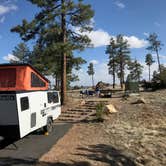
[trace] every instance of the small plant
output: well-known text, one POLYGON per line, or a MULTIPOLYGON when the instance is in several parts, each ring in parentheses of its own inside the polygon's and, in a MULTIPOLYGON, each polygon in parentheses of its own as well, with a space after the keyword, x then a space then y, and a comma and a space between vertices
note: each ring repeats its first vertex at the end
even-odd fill
POLYGON ((104 110, 104 103, 100 102, 102 103, 98 103, 96 106, 96 120, 99 122, 103 122, 104 118, 103 120, 104 110))

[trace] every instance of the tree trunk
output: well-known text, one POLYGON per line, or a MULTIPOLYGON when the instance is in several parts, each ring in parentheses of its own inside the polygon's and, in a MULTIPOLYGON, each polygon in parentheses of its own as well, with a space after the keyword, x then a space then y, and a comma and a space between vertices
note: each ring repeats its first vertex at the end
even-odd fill
POLYGON ((56 75, 56 89, 59 90, 60 90, 60 79, 58 75, 56 75))
POLYGON ((55 77, 55 87, 58 91, 57 85, 58 86, 57 78, 57 74, 55 77))
MULTIPOLYGON (((66 97, 67 99, 66 94, 66 63, 67 63, 66 54, 63 49, 61 61, 62 65, 61 63, 62 68, 61 75, 61 103, 63 106, 66 102, 66 97)), ((66 37, 66 15, 64 11, 65 0, 61 0, 62 10, 63 11, 61 15, 61 24, 62 36, 62 40, 63 44, 65 44, 67 40, 66 37)))
POLYGON ((159 56, 158 49, 156 49, 157 59, 158 61, 159 71, 161 74, 161 69, 160 60, 159 56))
POLYGON ((150 70, 150 64, 149 67, 149 83, 151 81, 150 74, 151 73, 150 70))
POLYGON ((61 81, 62 80, 58 79, 58 90, 60 90, 61 86, 61 81))
POLYGON ((94 79, 92 74, 92 87, 94 87, 94 79))
POLYGON ((115 89, 115 65, 114 56, 113 59, 113 89, 115 89))
POLYGON ((115 73, 113 73, 113 89, 115 89, 115 73))
POLYGON ((120 77, 120 81, 121 89, 123 89, 123 79, 122 72, 121 70, 120 77))
POLYGON ((123 73, 123 63, 121 58, 120 71, 120 79, 121 89, 123 89, 123 76, 124 78, 123 73))

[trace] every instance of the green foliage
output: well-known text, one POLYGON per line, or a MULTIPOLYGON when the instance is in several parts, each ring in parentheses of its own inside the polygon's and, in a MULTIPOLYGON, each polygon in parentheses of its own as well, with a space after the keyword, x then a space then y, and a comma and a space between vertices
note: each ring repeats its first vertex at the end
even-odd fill
POLYGON ((155 61, 154 62, 153 58, 151 54, 147 54, 145 60, 146 65, 151 66, 155 61))
POLYGON ((150 78, 150 74, 151 76, 150 71, 150 67, 155 61, 154 62, 153 58, 151 54, 147 54, 145 60, 146 65, 150 66, 149 67, 149 83, 151 79, 150 78))
POLYGON ((152 35, 151 33, 147 39, 148 43, 149 41, 149 47, 148 45, 147 50, 149 50, 155 52, 156 52, 158 63, 160 73, 161 71, 160 61, 159 54, 159 50, 161 50, 161 48, 163 45, 159 39, 158 41, 158 35, 156 33, 152 33, 152 35))
POLYGON ((88 69, 87 73, 90 75, 94 75, 95 74, 94 69, 93 63, 90 63, 88 67, 88 69))
POLYGON ((109 54, 109 60, 108 64, 109 68, 109 74, 115 74, 116 62, 117 48, 116 41, 112 38, 110 39, 110 43, 106 48, 106 49, 105 53, 108 54, 109 54))
POLYGON ((125 91, 132 93, 139 92, 139 82, 135 80, 134 81, 132 77, 133 77, 130 73, 127 77, 125 85, 125 91))
POLYGON ((157 52, 155 51, 161 50, 161 46, 164 44, 160 43, 162 42, 158 40, 158 35, 156 33, 152 33, 152 35, 151 33, 147 39, 149 43, 149 47, 148 45, 147 50, 153 51, 157 52))
POLYGON ((82 32, 89 31, 93 30, 92 29, 90 25, 90 19, 93 17, 94 13, 90 5, 83 4, 83 1, 78 1, 76 4, 76 1, 70 0, 48 0, 50 1, 42 0, 28 0, 31 2, 41 8, 41 10, 34 18, 31 22, 26 21, 25 18, 22 22, 22 25, 19 25, 11 29, 12 32, 16 32, 19 33, 21 38, 25 41, 27 41, 35 38, 38 44, 42 45, 42 49, 47 48, 46 52, 52 51, 51 52, 55 51, 57 55, 63 52, 69 53, 73 50, 77 49, 82 50, 90 44, 90 41, 88 37, 82 33, 79 33, 82 32), (61 17, 63 13, 66 17, 66 20, 65 24, 68 24, 66 31, 67 35, 67 41, 64 43, 62 42, 63 30, 61 26, 61 17), (77 33, 75 29, 74 31, 74 27, 80 27, 78 32, 77 33))
POLYGON ((25 43, 19 43, 14 49, 12 53, 14 53, 12 54, 20 60, 18 61, 11 60, 10 63, 30 63, 31 61, 30 62, 31 52, 25 43))
POLYGON ((116 42, 113 38, 110 39, 110 43, 106 48, 106 49, 105 53, 108 54, 109 54, 109 58, 108 67, 109 74, 113 75, 113 88, 115 88, 115 77, 117 69, 117 58, 116 60, 117 52, 117 47, 118 49, 116 42))
POLYGON ((92 86, 94 86, 94 81, 93 77, 95 73, 93 63, 90 63, 88 67, 88 72, 87 70, 88 75, 92 76, 92 86))
POLYGON ((136 81, 140 81, 143 70, 143 66, 136 60, 134 61, 130 61, 129 63, 128 70, 130 71, 130 75, 131 79, 136 81))
POLYGON ((97 104, 96 107, 96 120, 100 122, 103 122, 104 118, 103 120, 104 112, 104 103, 101 102, 97 104))
POLYGON ((128 64, 130 61, 130 52, 129 48, 128 41, 124 39, 123 35, 119 34, 121 35, 118 35, 116 40, 117 46, 118 47, 117 50, 117 58, 116 56, 117 64, 118 64, 117 67, 117 74, 120 80, 121 85, 121 89, 122 88, 125 81, 124 80, 125 72, 125 68, 128 64))
POLYGON ((121 34, 116 37, 116 40, 113 38, 110 39, 110 43, 106 48, 106 54, 109 54, 109 59, 108 66, 109 74, 112 74, 113 76, 113 89, 115 86, 115 80, 116 74, 120 80, 121 88, 122 88, 125 81, 124 82, 125 73, 125 69, 128 64, 130 61, 130 51, 128 43, 128 41, 124 39, 123 34, 122 36, 121 34))
MULTIPOLYGON (((64 63, 67 64, 67 70, 68 78, 71 78, 72 73, 72 69, 75 68, 76 70, 80 69, 80 65, 86 62, 81 58, 76 58, 72 55, 74 50, 78 50, 82 51, 83 50, 90 45, 90 40, 84 32, 88 32, 92 30, 91 23, 90 21, 94 14, 94 13, 89 4, 84 4, 82 0, 76 0, 78 1, 70 0, 27 0, 38 7, 40 11, 36 14, 33 20, 29 22, 25 19, 23 20, 21 25, 17 25, 11 29, 11 32, 15 32, 19 34, 22 40, 26 42, 31 40, 35 43, 32 54, 31 60, 33 65, 40 71, 44 74, 50 74, 60 78, 63 72, 62 64, 64 63), (62 59, 62 55, 67 54, 67 63, 62 59)), ((74 78, 70 80, 75 80, 74 78)))

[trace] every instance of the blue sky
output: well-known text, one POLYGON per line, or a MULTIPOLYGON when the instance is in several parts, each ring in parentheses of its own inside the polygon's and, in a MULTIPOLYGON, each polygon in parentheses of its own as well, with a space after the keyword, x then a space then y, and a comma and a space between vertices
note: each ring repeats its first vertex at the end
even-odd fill
MULTIPOLYGON (((148 33, 156 32, 159 36, 159 38, 165 46, 164 46, 160 52, 161 60, 162 64, 166 64, 166 37, 166 18, 165 20, 166 13, 165 6, 166 8, 166 0, 85 0, 86 3, 90 3, 95 11, 95 15, 93 19, 94 26, 94 30, 89 34, 88 34, 92 41, 94 48, 87 49, 81 53, 77 53, 77 55, 81 56, 89 62, 81 68, 80 72, 76 72, 80 75, 80 81, 75 83, 81 85, 81 84, 88 85, 92 82, 86 73, 88 64, 91 60, 94 64, 96 73, 95 76, 95 82, 101 81, 105 81, 111 83, 112 79, 110 75, 108 75, 107 65, 108 57, 105 53, 105 48, 108 43, 111 36, 115 36, 119 34, 123 34, 128 41, 131 47, 131 57, 140 61, 145 68, 145 70, 143 74, 143 78, 147 78, 148 72, 145 64, 144 63, 145 56, 147 52, 145 48, 146 48, 147 44, 146 40, 148 33)), ((10 32, 11 27, 21 23, 21 21, 24 17, 30 21, 38 10, 34 5, 25 0, 0 0, 0 49, 0 63, 5 63, 8 58, 9 58, 8 54, 11 54, 14 47, 21 41, 18 35, 10 32)), ((157 70, 157 66, 155 63, 152 67, 152 70, 157 70)))

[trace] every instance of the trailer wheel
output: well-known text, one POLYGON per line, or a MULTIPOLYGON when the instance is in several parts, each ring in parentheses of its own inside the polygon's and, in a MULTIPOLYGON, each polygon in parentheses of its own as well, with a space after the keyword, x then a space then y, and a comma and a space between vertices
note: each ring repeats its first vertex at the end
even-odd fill
POLYGON ((53 130, 53 122, 51 118, 48 118, 47 123, 46 127, 45 125, 44 128, 44 132, 46 132, 51 133, 53 130))

